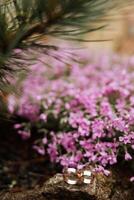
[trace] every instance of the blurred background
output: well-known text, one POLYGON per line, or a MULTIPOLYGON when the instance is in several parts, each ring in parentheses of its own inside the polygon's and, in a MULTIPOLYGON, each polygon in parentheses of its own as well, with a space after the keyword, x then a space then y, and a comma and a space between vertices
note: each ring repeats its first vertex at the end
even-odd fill
POLYGON ((129 5, 122 9, 117 12, 119 13, 111 11, 111 13, 109 13, 109 17, 108 26, 107 25, 106 29, 102 29, 95 32, 89 34, 86 39, 106 40, 105 39, 109 40, 110 41, 102 42, 94 42, 86 43, 86 46, 94 49, 95 50, 101 50, 103 49, 109 51, 115 51, 122 54, 126 54, 133 55, 134 53, 134 5, 132 4, 133 5, 129 5))

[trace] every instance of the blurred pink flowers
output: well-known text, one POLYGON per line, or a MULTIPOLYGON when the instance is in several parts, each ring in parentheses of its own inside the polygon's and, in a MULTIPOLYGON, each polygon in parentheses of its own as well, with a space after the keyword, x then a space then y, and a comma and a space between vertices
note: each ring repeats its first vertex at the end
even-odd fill
MULTIPOLYGON (((31 66, 31 71, 22 83, 22 94, 19 98, 12 96, 9 97, 9 109, 13 114, 13 112, 21 117, 25 117, 32 126, 36 127, 38 136, 41 141, 39 145, 34 145, 34 149, 39 153, 43 155, 49 155, 51 161, 54 162, 59 163, 64 166, 72 165, 75 166, 80 166, 86 163, 94 163, 100 166, 97 170, 104 171, 108 176, 109 172, 103 169, 108 165, 112 165, 118 162, 118 158, 120 155, 120 150, 123 152, 124 160, 132 160, 134 153, 134 63, 132 63, 132 58, 121 58, 120 56, 113 54, 110 55, 104 54, 97 55, 93 53, 88 55, 85 51, 86 56, 83 56, 80 52, 78 55, 78 63, 70 59, 67 60, 67 64, 63 62, 51 60, 47 63, 47 58, 40 58, 36 65, 31 66), (17 98, 16 102, 13 101, 17 98)), ((16 124, 15 127, 24 140, 30 137, 30 131, 25 133, 25 126, 21 127, 21 124, 16 124)))

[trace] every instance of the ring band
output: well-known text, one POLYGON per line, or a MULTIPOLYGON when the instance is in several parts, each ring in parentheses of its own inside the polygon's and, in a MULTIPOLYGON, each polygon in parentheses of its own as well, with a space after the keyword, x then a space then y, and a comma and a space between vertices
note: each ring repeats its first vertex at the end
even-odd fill
POLYGON ((90 184, 91 182, 91 176, 92 174, 90 170, 84 170, 83 173, 83 182, 86 184, 90 184))
POLYGON ((78 170, 74 168, 66 168, 65 170, 64 168, 63 177, 65 182, 70 185, 76 185, 77 183, 81 183, 90 184, 92 180, 92 171, 87 169, 88 170, 78 170))
POLYGON ((77 183, 77 170, 74 168, 68 168, 64 170, 64 175, 63 173, 64 177, 64 181, 69 184, 72 185, 76 185, 77 183))

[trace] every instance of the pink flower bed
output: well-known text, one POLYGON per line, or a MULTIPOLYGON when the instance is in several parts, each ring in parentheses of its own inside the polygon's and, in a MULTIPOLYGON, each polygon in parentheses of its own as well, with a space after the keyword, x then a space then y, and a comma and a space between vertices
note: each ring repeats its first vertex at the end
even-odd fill
POLYGON ((23 139, 28 139, 32 135, 31 127, 35 127, 37 131, 37 139, 33 145, 33 148, 39 153, 50 158, 51 162, 59 163, 63 166, 71 166, 78 167, 82 166, 86 163, 93 163, 99 165, 98 169, 101 170, 107 166, 117 163, 120 157, 127 161, 134 159, 134 57, 128 58, 120 58, 120 56, 113 54, 108 55, 104 54, 97 55, 93 53, 89 55, 83 52, 81 55, 80 53, 74 58, 79 60, 80 62, 76 62, 71 59, 66 63, 61 62, 54 59, 48 60, 44 57, 41 57, 36 64, 31 67, 31 71, 23 82, 21 88, 22 94, 20 97, 13 95, 9 97, 9 111, 27 119, 27 122, 19 123, 14 126, 23 139))

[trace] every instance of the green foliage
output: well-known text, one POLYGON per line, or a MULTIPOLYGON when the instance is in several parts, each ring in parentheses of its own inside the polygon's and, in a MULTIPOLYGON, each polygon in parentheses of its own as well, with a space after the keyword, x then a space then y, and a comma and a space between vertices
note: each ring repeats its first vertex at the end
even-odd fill
POLYGON ((32 36, 38 35, 39 40, 39 36, 46 35, 50 35, 63 36, 70 39, 79 39, 75 37, 91 31, 99 30, 98 29, 103 27, 104 23, 100 25, 100 20, 102 16, 104 17, 108 10, 116 5, 110 1, 112 0, 8 0, 4 0, 0 7, 0 53, 8 53, 14 48, 19 47, 23 44, 24 45, 29 45, 33 44, 36 40, 32 36))
POLYGON ((92 32, 104 27, 105 23, 105 17, 108 10, 113 8, 117 6, 117 0, 55 0, 1 0, 0 5, 0 82, 2 81, 4 76, 5 72, 12 68, 5 66, 5 62, 10 55, 11 57, 12 50, 15 48, 26 48, 36 46, 44 47, 47 48, 48 46, 43 45, 39 43, 40 37, 50 35, 64 37, 65 39, 78 40, 80 39, 79 36, 88 32, 92 32))

